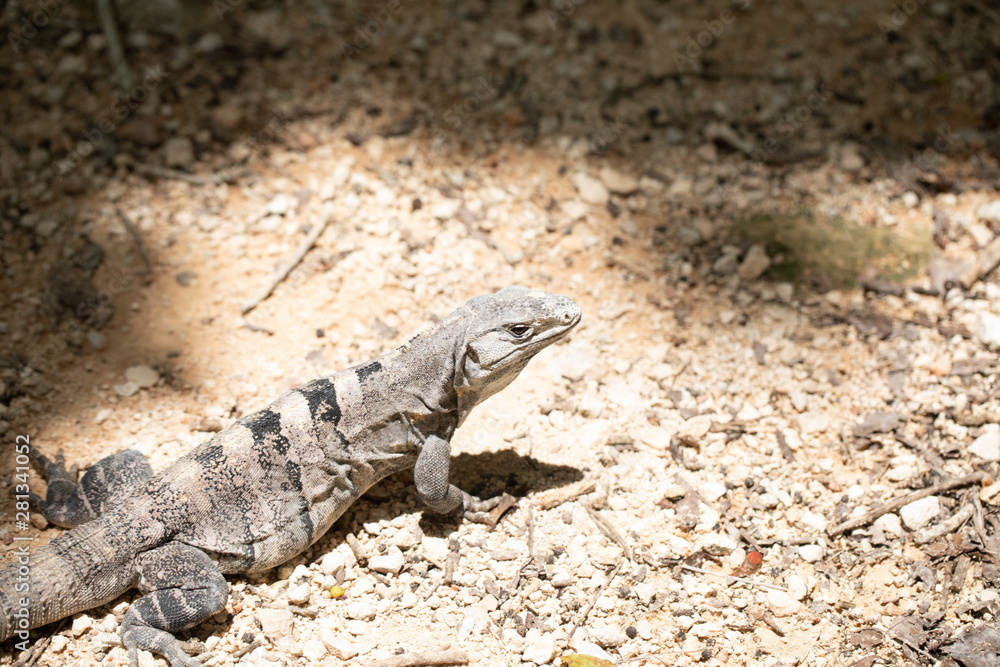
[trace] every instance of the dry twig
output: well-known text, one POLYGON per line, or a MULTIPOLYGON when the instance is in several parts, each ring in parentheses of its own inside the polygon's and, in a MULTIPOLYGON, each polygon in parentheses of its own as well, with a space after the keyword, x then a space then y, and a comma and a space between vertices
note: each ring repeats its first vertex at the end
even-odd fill
POLYGON ((133 239, 144 265, 146 273, 146 285, 152 280, 153 269, 151 261, 145 246, 142 236, 138 229, 117 204, 114 204, 115 210, 119 218, 133 239))
POLYGON ((619 561, 603 584, 597 588, 588 606, 584 609, 579 618, 574 624, 568 635, 571 639, 578 628, 585 623, 587 618, 605 589, 613 580, 616 577, 626 561, 623 557, 619 561))
POLYGON ((570 501, 574 500, 580 496, 588 494, 594 491, 596 487, 596 481, 592 479, 584 479, 566 486, 552 489, 536 496, 534 500, 534 505, 541 510, 548 510, 570 501))
POLYGON ((369 663, 368 667, 416 667, 426 665, 464 664, 470 662, 467 654, 458 650, 443 650, 441 651, 414 653, 408 653, 369 663))
POLYGON ((285 279, 294 268, 298 265, 315 243, 319 237, 326 228, 332 217, 331 211, 327 209, 320 222, 311 229, 308 235, 299 246, 291 258, 276 271, 263 287, 243 304, 241 310, 244 315, 252 310, 262 301, 267 298, 278 284, 285 279))
POLYGON ((884 515, 893 512, 914 501, 952 489, 980 482, 986 478, 986 473, 978 472, 963 477, 950 479, 895 499, 884 505, 877 507, 860 517, 846 521, 828 530, 830 536, 836 536, 866 525, 884 515))
POLYGON ((920 545, 933 541, 956 530, 973 516, 975 510, 973 505, 969 504, 964 506, 948 519, 934 526, 916 531, 913 536, 915 544, 920 545))
POLYGON ((632 551, 622 530, 611 520, 603 516, 596 510, 586 505, 585 508, 597 526, 601 533, 614 542, 623 549, 625 558, 632 561, 632 551))
POLYGON ((682 564, 678 566, 683 569, 699 573, 717 577, 729 580, 730 582, 735 581, 755 586, 776 590, 786 593, 788 589, 783 587, 742 577, 722 574, 714 572, 690 565, 682 564))
POLYGON ((124 91, 131 91, 135 82, 127 61, 118 27, 116 14, 113 0, 97 0, 97 8, 110 55, 119 79, 119 83, 124 91))

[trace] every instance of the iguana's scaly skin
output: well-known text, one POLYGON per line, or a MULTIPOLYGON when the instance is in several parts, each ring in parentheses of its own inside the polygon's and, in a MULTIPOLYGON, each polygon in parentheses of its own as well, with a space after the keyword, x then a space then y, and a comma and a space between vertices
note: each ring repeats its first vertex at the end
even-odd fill
POLYGON ((30 596, 28 625, 33 628, 109 602, 136 586, 143 594, 125 614, 120 635, 134 667, 139 648, 164 654, 173 667, 193 667, 199 663, 183 653, 172 633, 191 628, 224 608, 229 592, 223 574, 260 572, 281 564, 311 546, 360 495, 385 476, 412 467, 418 495, 439 513, 463 509, 468 519, 483 521, 495 501, 482 501, 449 484, 449 440, 474 406, 507 386, 537 352, 564 336, 581 319, 579 306, 568 298, 514 286, 469 301, 433 328, 374 361, 313 380, 284 394, 263 410, 244 417, 155 476, 143 456, 129 449, 99 462, 76 485, 75 475, 33 451, 50 476, 46 499, 34 498, 49 521, 72 529, 30 555, 30 593, 16 592, 17 565, 0 572, 0 641, 12 637, 19 628, 13 614, 23 596, 30 596))

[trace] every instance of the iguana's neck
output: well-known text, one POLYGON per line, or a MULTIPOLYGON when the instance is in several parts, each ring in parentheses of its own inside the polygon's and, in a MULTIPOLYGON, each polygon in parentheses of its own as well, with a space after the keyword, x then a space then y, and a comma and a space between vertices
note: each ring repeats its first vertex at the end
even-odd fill
MULTIPOLYGON (((461 308, 429 330, 419 334, 395 350, 384 355, 377 360, 386 374, 387 379, 391 378, 392 391, 400 398, 404 396, 415 398, 414 411, 419 412, 420 403, 434 413, 454 412, 460 408, 455 384, 462 361, 467 324, 467 316, 461 308)), ((461 422, 465 415, 458 415, 461 422)))

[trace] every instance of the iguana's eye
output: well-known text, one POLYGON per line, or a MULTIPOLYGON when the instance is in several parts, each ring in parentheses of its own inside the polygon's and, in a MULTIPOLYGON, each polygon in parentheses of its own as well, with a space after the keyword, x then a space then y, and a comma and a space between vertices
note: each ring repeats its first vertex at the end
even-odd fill
POLYGON ((521 324, 510 326, 509 330, 512 335, 518 338, 521 338, 525 336, 531 331, 531 327, 527 325, 521 324))

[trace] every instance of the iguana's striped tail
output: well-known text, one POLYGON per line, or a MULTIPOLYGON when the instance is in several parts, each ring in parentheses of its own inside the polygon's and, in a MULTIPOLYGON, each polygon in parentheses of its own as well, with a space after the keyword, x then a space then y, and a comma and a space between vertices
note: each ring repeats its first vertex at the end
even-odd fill
POLYGON ((134 585, 135 578, 130 567, 105 539, 106 523, 101 518, 73 529, 34 551, 28 549, 29 541, 17 543, 13 562, 0 571, 0 642, 17 636, 16 648, 28 647, 29 630, 106 603, 121 595, 134 585))

